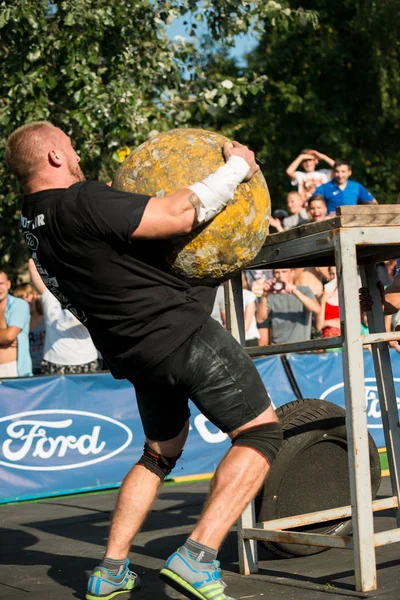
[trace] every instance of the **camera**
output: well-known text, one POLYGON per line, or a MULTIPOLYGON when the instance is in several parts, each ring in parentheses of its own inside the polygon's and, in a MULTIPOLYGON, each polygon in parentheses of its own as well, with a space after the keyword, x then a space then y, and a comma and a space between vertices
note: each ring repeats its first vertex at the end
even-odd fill
POLYGON ((285 283, 283 282, 279 282, 277 281, 273 284, 272 289, 277 292, 278 292, 282 291, 285 287, 285 283))

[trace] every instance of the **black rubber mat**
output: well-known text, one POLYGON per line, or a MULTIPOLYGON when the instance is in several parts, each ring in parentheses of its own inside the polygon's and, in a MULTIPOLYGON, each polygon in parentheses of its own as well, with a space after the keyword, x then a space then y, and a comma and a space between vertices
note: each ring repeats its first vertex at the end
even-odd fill
MULTIPOLYGON (((88 572, 97 564, 103 552, 116 495, 114 492, 52 499, 33 503, 0 506, 0 598, 10 600, 64 600, 84 597, 88 572)), ((335 600, 356 597, 378 597, 387 600, 398 600, 400 585, 400 543, 377 548, 378 578, 378 591, 364 595, 355 593, 352 552, 345 550, 332 550, 315 556, 284 559, 274 557, 261 548, 259 552, 259 574, 245 577, 238 574, 238 562, 236 533, 232 529, 219 555, 224 579, 228 583, 227 594, 238 600, 250 599, 267 600, 335 600)), ((162 600, 184 598, 178 592, 163 583, 157 575, 166 558, 187 539, 201 511, 208 488, 207 481, 182 485, 164 486, 143 529, 135 540, 130 557, 133 568, 142 578, 142 588, 131 595, 138 600, 162 600)), ((375 516, 376 531, 396 527, 393 513, 386 511, 375 516)), ((385 495, 389 494, 389 483, 386 478, 380 491, 385 495)), ((123 594, 122 600, 130 598, 129 594, 123 594)))

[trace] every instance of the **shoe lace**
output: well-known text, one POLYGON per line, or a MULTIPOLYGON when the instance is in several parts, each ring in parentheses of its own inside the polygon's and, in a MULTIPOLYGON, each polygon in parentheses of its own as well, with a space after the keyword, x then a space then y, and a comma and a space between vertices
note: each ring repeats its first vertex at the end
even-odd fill
MULTIPOLYGON (((213 560, 214 571, 221 573, 220 565, 220 561, 216 560, 214 562, 213 560)), ((220 583, 223 590, 227 587, 227 584, 223 581, 221 577, 219 577, 218 582, 220 583)), ((227 600, 229 600, 229 599, 227 596, 227 600)))
POLYGON ((137 574, 129 569, 128 568, 127 575, 131 580, 135 580, 137 578, 137 574))

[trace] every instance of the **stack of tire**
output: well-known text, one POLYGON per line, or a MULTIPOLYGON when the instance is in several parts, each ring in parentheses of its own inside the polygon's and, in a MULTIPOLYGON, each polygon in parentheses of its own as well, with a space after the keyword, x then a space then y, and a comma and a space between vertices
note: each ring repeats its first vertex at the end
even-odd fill
MULTIPOLYGON (((282 406, 277 411, 284 433, 284 440, 280 451, 270 470, 263 487, 256 498, 256 518, 259 522, 351 505, 350 492, 347 439, 344 409, 330 402, 318 399, 300 399, 282 406)), ((275 555, 286 558, 316 554, 329 549, 313 546, 262 541, 262 545, 275 555)), ((304 526, 291 530, 343 536, 351 533, 351 518, 304 526)), ((381 472, 379 454, 373 439, 369 436, 372 495, 374 499, 381 483, 381 472)))

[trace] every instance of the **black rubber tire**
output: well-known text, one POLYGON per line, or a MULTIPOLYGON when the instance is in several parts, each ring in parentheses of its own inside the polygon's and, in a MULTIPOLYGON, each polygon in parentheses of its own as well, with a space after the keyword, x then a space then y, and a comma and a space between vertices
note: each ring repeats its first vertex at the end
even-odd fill
MULTIPOLYGON (((277 457, 273 463, 263 486, 255 500, 257 522, 259 522, 328 509, 351 504, 350 499, 347 441, 344 409, 330 402, 319 399, 299 399, 284 405, 276 410, 284 432, 284 441, 277 457)), ((264 541, 260 542, 269 552, 284 558, 313 555, 330 549, 313 546, 264 541)), ((338 535, 350 535, 352 527, 351 519, 344 519, 321 524, 309 525, 291 530, 338 535)), ((369 434, 369 439, 372 497, 375 498, 381 482, 381 471, 379 454, 373 439, 369 434)))

